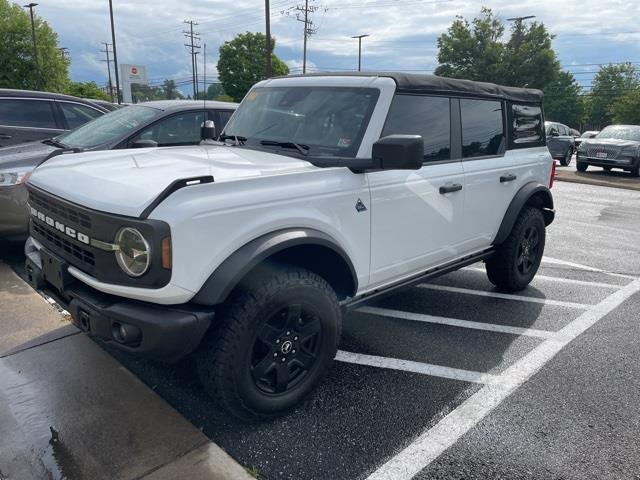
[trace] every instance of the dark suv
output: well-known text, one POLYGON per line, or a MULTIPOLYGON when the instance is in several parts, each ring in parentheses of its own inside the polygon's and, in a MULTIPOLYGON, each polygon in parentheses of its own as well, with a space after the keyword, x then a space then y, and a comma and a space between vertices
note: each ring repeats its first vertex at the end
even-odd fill
POLYGON ((618 168, 629 171, 633 177, 640 177, 640 126, 630 125, 613 125, 605 128, 593 138, 583 140, 577 152, 577 170, 583 172, 591 165, 603 167, 607 172, 614 168, 618 168))
POLYGON ((75 128, 106 113, 108 109, 90 101, 71 96, 53 93, 22 90, 0 89, 0 147, 7 146, 50 138, 75 128))
POLYGON ((563 124, 555 122, 545 122, 545 126, 547 143, 548 148, 553 158, 560 160, 561 165, 566 166, 570 165, 575 148, 574 138, 570 128, 563 124))

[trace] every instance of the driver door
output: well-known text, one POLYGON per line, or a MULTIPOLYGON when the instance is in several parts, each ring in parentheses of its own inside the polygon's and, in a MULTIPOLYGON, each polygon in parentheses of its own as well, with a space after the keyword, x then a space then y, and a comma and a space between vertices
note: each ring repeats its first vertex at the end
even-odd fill
POLYGON ((393 134, 417 134, 423 137, 425 144, 424 166, 418 171, 394 170, 371 172, 367 174, 371 193, 371 253, 370 286, 375 287, 419 273, 429 268, 453 259, 459 255, 463 245, 464 189, 464 173, 458 152, 452 152, 451 139, 451 116, 450 98, 441 96, 396 95, 390 109, 382 136, 393 134))

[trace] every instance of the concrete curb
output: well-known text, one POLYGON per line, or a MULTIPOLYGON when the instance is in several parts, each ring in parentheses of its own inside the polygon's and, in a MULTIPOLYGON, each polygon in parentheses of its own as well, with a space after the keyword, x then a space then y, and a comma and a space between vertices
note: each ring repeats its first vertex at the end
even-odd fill
POLYGON ((556 172, 556 181, 561 181, 599 186, 637 191, 640 191, 640 180, 635 178, 615 177, 609 177, 601 178, 608 174, 596 172, 591 173, 587 172, 582 172, 563 170, 558 169, 556 172))

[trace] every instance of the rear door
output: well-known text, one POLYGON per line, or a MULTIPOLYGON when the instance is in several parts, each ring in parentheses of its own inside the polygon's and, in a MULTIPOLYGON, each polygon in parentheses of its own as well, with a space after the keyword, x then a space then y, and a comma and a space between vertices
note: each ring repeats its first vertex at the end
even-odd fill
POLYGON ((0 97, 0 147, 7 146, 50 138, 64 132, 62 126, 56 119, 53 101, 45 99, 19 98, 12 97, 0 97))
POLYGON ((460 254, 462 240, 460 234, 463 222, 465 193, 463 189, 464 179, 462 166, 459 156, 451 147, 451 102, 448 97, 397 94, 393 100, 382 135, 399 134, 415 134, 423 136, 425 147, 423 168, 416 171, 380 171, 367 173, 371 191, 371 286, 378 286, 416 274, 429 268, 453 259, 460 254))

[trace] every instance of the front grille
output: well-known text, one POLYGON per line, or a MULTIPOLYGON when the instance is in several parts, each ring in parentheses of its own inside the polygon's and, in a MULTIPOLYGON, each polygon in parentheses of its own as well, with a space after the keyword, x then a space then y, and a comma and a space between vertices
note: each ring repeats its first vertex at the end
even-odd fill
POLYGON ((36 220, 32 221, 33 231, 38 235, 38 239, 45 242, 45 244, 53 245, 62 251, 80 260, 83 264, 92 268, 95 266, 95 257, 93 252, 74 244, 70 241, 62 236, 54 229, 36 220))
POLYGON ((606 158, 611 160, 619 158, 621 150, 620 147, 611 145, 594 145, 592 146, 588 146, 586 150, 587 156, 591 158, 599 158, 597 154, 600 153, 606 153, 606 158))
POLYGON ((31 204, 39 210, 53 215, 68 224, 73 224, 78 227, 83 227, 86 229, 91 229, 92 225, 91 218, 87 215, 71 207, 69 207, 49 197, 46 197, 32 190, 29 193, 29 200, 31 204))

